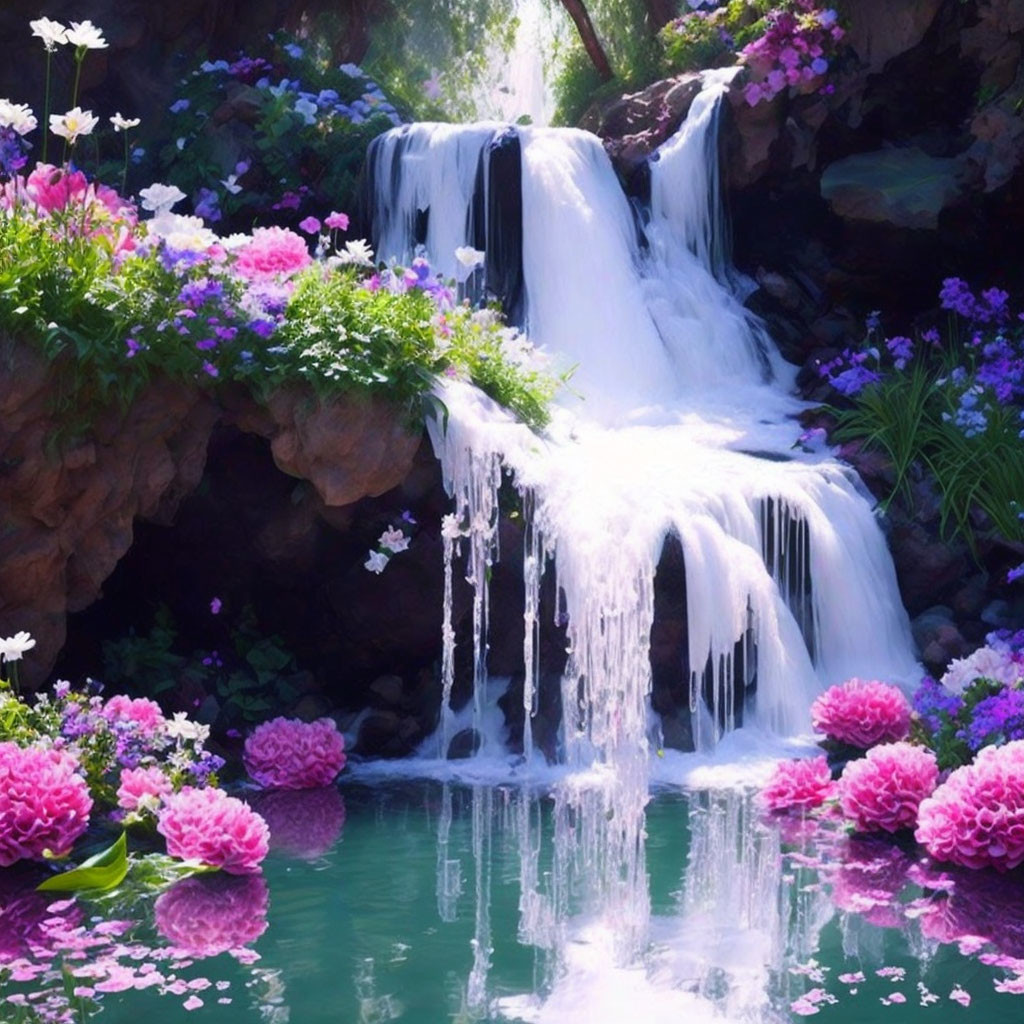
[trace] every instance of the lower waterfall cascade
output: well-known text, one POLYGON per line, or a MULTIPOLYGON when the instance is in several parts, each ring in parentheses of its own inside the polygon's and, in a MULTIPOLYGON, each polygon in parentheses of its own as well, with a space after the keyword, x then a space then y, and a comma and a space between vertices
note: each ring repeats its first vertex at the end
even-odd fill
MULTIPOLYGON (((557 856, 546 904, 524 879, 521 927, 535 944, 556 946, 567 888, 611 926, 614 962, 630 964, 651 940, 644 858, 644 817, 652 773, 649 636, 654 618, 654 578, 665 537, 678 537, 685 565, 689 711, 696 750, 707 752, 740 724, 759 734, 785 737, 808 733, 810 702, 824 687, 855 675, 910 682, 918 668, 884 535, 855 473, 828 455, 793 450, 801 404, 791 393, 794 370, 780 358, 763 325, 742 304, 752 286, 730 266, 719 184, 717 128, 728 77, 711 71, 681 130, 652 157, 650 209, 638 210, 627 200, 599 139, 581 130, 497 125, 412 124, 391 131, 374 142, 369 156, 377 257, 402 263, 423 250, 436 271, 455 277, 457 245, 483 249, 486 263, 466 285, 475 298, 491 288, 557 370, 576 368, 545 435, 539 437, 467 383, 448 381, 438 391, 449 416, 428 429, 455 507, 443 529, 446 596, 440 750, 453 735, 454 634, 451 601, 454 573, 464 572, 473 589, 474 725, 480 727, 487 708, 488 579, 498 552, 499 488, 508 477, 522 497, 525 537, 524 749, 527 765, 536 760, 529 723, 536 706, 539 592, 545 567, 553 568, 567 629, 568 661, 563 679, 561 757, 567 771, 553 791, 557 856), (522 295, 508 296, 493 285, 519 279, 522 295)), ((481 926, 468 999, 484 999, 486 927, 481 926)))

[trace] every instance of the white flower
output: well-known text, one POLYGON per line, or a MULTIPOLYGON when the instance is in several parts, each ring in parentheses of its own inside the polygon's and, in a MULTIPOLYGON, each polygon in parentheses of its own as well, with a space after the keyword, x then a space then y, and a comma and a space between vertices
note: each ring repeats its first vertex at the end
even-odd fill
POLYGON ((243 233, 234 233, 225 237, 221 238, 220 243, 226 251, 232 251, 250 243, 253 239, 250 235, 243 233))
POLYGON ((379 538, 378 543, 381 547, 394 553, 398 553, 407 549, 409 544, 409 539, 402 530, 390 526, 379 538))
POLYGON ((463 536, 463 532, 460 526, 459 521, 454 514, 447 514, 442 518, 441 525, 441 534, 443 538, 453 540, 463 536))
POLYGON ((238 174, 232 173, 225 179, 221 179, 220 182, 230 194, 235 195, 242 191, 242 186, 238 182, 238 174))
POLYGON ((173 739, 192 740, 202 744, 209 736, 210 730, 209 726, 202 725, 189 719, 185 712, 177 712, 166 724, 165 728, 167 736, 173 739))
POLYGON ((218 236, 206 227, 201 217, 177 215, 163 210, 147 223, 148 232, 163 238, 168 248, 180 252, 205 252, 219 241, 218 236))
POLYGON ((472 269, 482 264, 485 257, 485 252, 474 248, 471 246, 460 246, 455 249, 455 256, 458 262, 464 267, 468 269, 472 269))
POLYGON ((158 183, 154 183, 147 188, 140 190, 139 195, 143 209, 159 214, 168 211, 178 202, 185 198, 185 193, 175 186, 158 183))
POLYGON ((24 653, 36 645, 36 641, 26 631, 21 631, 10 637, 0 639, 0 656, 8 663, 21 660, 24 653))
POLYGON ((339 254, 337 258, 343 264, 357 265, 369 267, 373 267, 373 251, 366 241, 361 239, 347 241, 344 249, 339 254))
POLYGON ((87 20, 82 22, 71 22, 71 27, 66 30, 66 41, 77 48, 92 49, 100 49, 107 48, 108 44, 104 38, 100 29, 93 25, 91 21, 87 20))
POLYGON ((960 693, 977 678, 987 678, 1008 685, 1013 685, 1021 677, 1021 669, 1007 654, 994 650, 990 647, 982 647, 966 658, 952 660, 941 680, 942 685, 954 693, 960 693))
POLYGON ((311 100, 306 98, 300 98, 294 105, 293 110, 302 117, 306 125, 311 125, 316 123, 316 117, 318 109, 317 104, 311 100))
POLYGON ((60 23, 49 19, 42 17, 29 23, 33 36, 40 38, 48 52, 53 52, 57 45, 62 45, 68 42, 66 27, 60 23))
POLYGON ((138 117, 133 119, 124 117, 118 112, 109 118, 110 121, 116 131, 124 131, 137 126, 142 122, 138 117))
POLYGON ((62 115, 50 115, 49 126, 52 133, 73 143, 81 136, 89 135, 99 122, 99 118, 90 111, 83 111, 80 107, 76 107, 62 115))
POLYGON ((384 553, 376 551, 371 551, 367 560, 364 564, 364 568, 376 574, 382 573, 389 560, 389 556, 384 553))
POLYGON ((24 104, 17 104, 5 99, 0 99, 0 127, 10 127, 18 134, 23 136, 37 127, 37 120, 28 106, 24 104))

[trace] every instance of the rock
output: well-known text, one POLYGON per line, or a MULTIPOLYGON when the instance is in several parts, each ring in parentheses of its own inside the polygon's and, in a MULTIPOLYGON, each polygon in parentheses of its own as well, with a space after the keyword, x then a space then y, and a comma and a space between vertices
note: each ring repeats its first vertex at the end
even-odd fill
POLYGON ((942 5, 943 0, 901 0, 897 4, 887 0, 857 0, 856 4, 849 5, 850 24, 845 41, 872 73, 880 71, 890 60, 910 50, 921 42, 942 5))
POLYGON ((393 675, 380 676, 369 685, 370 706, 381 708, 399 707, 403 705, 404 691, 404 683, 400 676, 393 675))
POLYGON ((361 756, 370 757, 398 758, 408 756, 424 738, 424 733, 415 718, 401 715, 394 711, 372 711, 362 722, 353 752, 361 756))
POLYGON ((460 731, 450 740, 446 754, 447 760, 461 760, 473 757, 479 750, 482 744, 482 739, 479 733, 474 728, 468 728, 460 731))
POLYGON ((821 177, 821 194, 837 215, 847 219, 891 224, 898 227, 918 229, 936 229, 940 212, 960 194, 958 161, 952 159, 932 157, 917 147, 887 149, 853 155, 829 165, 821 177))
POLYGON ((1016 113, 997 104, 992 104, 979 111, 971 121, 970 130, 976 141, 967 152, 966 159, 978 166, 983 177, 985 192, 992 192, 1010 181, 1024 160, 1024 120, 1016 113))
POLYGON ((894 523, 891 535, 891 545, 903 600, 909 612, 913 615, 934 604, 936 596, 946 592, 949 587, 956 585, 969 565, 969 558, 964 547, 938 539, 918 523, 911 521, 894 523))
POLYGON ((307 722, 311 722, 330 715, 332 708, 331 702, 323 694, 306 694, 300 698, 290 711, 291 716, 307 722))
POLYGON ((299 389, 283 389, 269 398, 268 408, 276 426, 270 438, 275 462, 284 472, 311 481, 327 506, 344 506, 366 496, 377 496, 398 485, 410 470, 421 440, 419 432, 412 432, 392 404, 380 400, 354 398, 325 401, 311 400, 309 394, 299 389))

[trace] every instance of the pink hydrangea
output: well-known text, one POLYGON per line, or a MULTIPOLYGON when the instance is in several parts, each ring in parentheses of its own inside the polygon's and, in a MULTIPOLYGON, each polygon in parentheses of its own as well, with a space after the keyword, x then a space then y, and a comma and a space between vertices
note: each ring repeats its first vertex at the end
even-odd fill
POLYGON ((1018 740, 1001 747, 986 747, 979 752, 974 762, 958 769, 921 804, 916 838, 936 859, 974 868, 992 867, 1001 872, 1012 870, 1024 862, 1024 740, 1018 740))
POLYGON ((281 276, 288 276, 309 265, 312 261, 305 240, 299 235, 289 230, 276 227, 256 228, 252 234, 252 240, 237 250, 235 268, 238 274, 250 280, 257 280, 281 276))
POLYGON ((903 742, 874 746, 864 758, 849 762, 844 769, 839 784, 840 805, 844 813, 859 832, 885 831, 891 833, 916 826, 920 802, 930 795, 936 787, 938 772, 936 758, 930 750, 903 742))
POLYGON ((164 797, 172 793, 173 787, 170 781, 159 767, 148 767, 122 770, 117 795, 118 806, 129 813, 143 810, 156 810, 164 797))
POLYGON ((102 714, 109 722, 131 722, 137 725, 140 733, 146 736, 156 735, 166 724, 160 705, 146 698, 131 698, 125 695, 116 695, 108 700, 104 706, 102 714))
POLYGON ((173 946, 193 957, 210 957, 254 943, 267 928, 268 888, 262 876, 230 877, 218 875, 185 879, 176 883, 156 900, 154 911, 157 930, 173 946))
POLYGON ((866 749, 878 743, 901 741, 909 735, 911 716, 911 707, 905 695, 895 686, 877 681, 866 681, 853 678, 841 684, 832 686, 815 700, 811 709, 813 727, 830 739, 862 749, 866 749))
POLYGON ((248 796, 248 802, 267 823, 270 830, 270 848, 304 860, 313 860, 329 852, 341 835, 345 820, 345 803, 337 787, 327 786, 321 788, 296 791, 274 789, 257 791, 248 796))
POLYGON ((194 860, 232 874, 249 874, 257 871, 269 848, 269 831, 263 819, 244 803, 215 788, 200 789, 185 787, 181 791, 166 798, 158 819, 158 831, 166 838, 167 852, 172 856, 187 860, 194 860))
POLYGON ((820 757, 781 762, 776 766, 772 776, 760 795, 761 804, 770 812, 783 812, 792 809, 809 809, 819 807, 834 794, 835 788, 826 758, 820 757))
POLYGON ((11 742, 0 743, 0 866, 7 867, 22 859, 39 859, 47 849, 59 857, 67 854, 88 825, 92 802, 86 782, 78 772, 78 761, 66 752, 37 747, 21 748, 11 742))
POLYGON ((305 789, 326 786, 334 780, 345 764, 344 740, 332 719, 324 718, 310 723, 279 717, 257 727, 245 742, 244 763, 251 778, 263 787, 285 789, 305 789))

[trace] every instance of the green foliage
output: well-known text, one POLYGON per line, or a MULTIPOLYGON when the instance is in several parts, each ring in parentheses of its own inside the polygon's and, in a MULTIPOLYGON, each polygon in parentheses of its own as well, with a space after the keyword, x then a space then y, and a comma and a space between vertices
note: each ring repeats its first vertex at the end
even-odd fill
POLYGON ((139 635, 133 630, 127 635, 116 640, 105 640, 102 645, 104 678, 122 687, 129 686, 141 695, 155 697, 174 687, 180 674, 188 663, 188 659, 173 650, 177 637, 177 632, 170 609, 162 604, 157 610, 151 630, 146 635, 139 635))
POLYGON ((405 112, 418 120, 472 120, 478 117, 480 97, 496 85, 490 72, 502 65, 513 44, 517 25, 515 0, 395 0, 389 5, 388 14, 373 25, 370 49, 362 65, 405 112))
POLYGON ((235 62, 206 62, 182 81, 176 101, 158 137, 144 138, 145 148, 157 157, 145 166, 153 179, 178 185, 209 220, 222 218, 243 230, 268 219, 297 222, 307 213, 354 208, 366 150, 371 140, 397 122, 396 112, 375 83, 355 67, 341 70, 330 61, 327 47, 304 41, 302 45, 280 32, 260 49, 235 62))
POLYGON ((108 891, 118 886, 124 879, 128 871, 127 842, 126 835, 123 831, 116 841, 108 848, 90 857, 77 867, 49 878, 37 886, 38 891, 51 892, 78 892, 91 890, 108 891))

